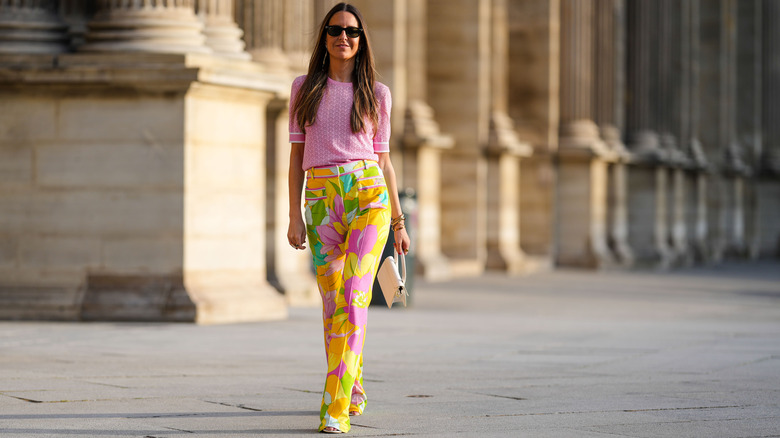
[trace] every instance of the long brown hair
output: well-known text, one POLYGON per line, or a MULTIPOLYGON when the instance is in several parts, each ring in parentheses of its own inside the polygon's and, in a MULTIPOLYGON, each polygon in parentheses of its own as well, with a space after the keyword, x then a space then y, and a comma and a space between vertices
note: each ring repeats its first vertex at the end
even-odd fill
POLYGON ((351 131, 356 133, 364 130, 366 116, 373 124, 375 128, 378 123, 378 103, 374 93, 375 77, 375 63, 365 23, 361 14, 355 6, 345 3, 339 3, 328 12, 321 24, 313 52, 310 59, 307 76, 302 85, 293 104, 293 108, 298 124, 305 134, 305 128, 315 122, 318 108, 327 85, 329 62, 329 55, 326 45, 326 29, 332 17, 338 12, 348 12, 355 16, 358 22, 358 26, 363 29, 355 59, 355 64, 352 76, 353 90, 353 105, 351 111, 351 131))

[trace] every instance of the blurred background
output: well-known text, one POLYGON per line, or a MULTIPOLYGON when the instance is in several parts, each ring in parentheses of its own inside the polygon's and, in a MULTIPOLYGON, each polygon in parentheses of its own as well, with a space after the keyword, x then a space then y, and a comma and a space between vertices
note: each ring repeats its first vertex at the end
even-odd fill
MULTIPOLYGON (((498 271, 510 276, 564 267, 592 269, 670 269, 779 255, 780 232, 780 2, 773 0, 366 0, 352 2, 363 12, 381 80, 393 94, 392 152, 413 239, 413 276, 431 282, 498 271)), ((336 2, 320 0, 0 0, 0 319, 191 321, 209 323, 285 318, 289 307, 319 305, 309 253, 293 251, 287 243, 288 102, 291 79, 305 73, 320 20, 336 2)))

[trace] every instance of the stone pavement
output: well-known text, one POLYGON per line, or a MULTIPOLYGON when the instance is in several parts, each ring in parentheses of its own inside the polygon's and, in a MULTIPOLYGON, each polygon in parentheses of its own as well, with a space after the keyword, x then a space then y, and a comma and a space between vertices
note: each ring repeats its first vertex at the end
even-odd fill
MULTIPOLYGON (((489 276, 418 286, 411 309, 371 308, 365 362, 369 400, 366 415, 353 420, 352 436, 574 437, 780 437, 780 262, 756 263, 736 263, 664 273, 634 272, 595 273, 563 270, 524 277, 489 276)), ((288 321, 216 326, 172 324, 0 322, 0 438, 65 437, 224 437, 311 436, 315 431, 325 367, 318 309, 294 309, 288 321)))

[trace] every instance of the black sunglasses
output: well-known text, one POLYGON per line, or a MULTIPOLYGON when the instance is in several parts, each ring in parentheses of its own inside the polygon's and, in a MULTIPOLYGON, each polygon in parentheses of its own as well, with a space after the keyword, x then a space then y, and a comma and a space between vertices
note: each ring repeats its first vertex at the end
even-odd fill
POLYGON ((335 37, 339 36, 342 32, 342 31, 346 31, 346 35, 350 38, 357 38, 362 34, 363 30, 362 28, 354 27, 345 27, 329 25, 325 28, 329 36, 335 37))

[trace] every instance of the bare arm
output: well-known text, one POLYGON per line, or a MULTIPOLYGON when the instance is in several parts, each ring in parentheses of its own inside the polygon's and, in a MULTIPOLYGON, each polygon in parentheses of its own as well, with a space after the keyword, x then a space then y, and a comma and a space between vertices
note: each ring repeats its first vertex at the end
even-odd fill
MULTIPOLYGON (((383 172, 388 191, 389 198, 391 206, 391 217, 395 218, 401 215, 402 211, 399 197, 395 172, 390 158, 389 153, 378 153, 378 163, 383 172)), ((394 246, 397 253, 407 253, 410 247, 410 240, 405 228, 402 228, 394 232, 395 243, 394 246)))
POLYGON ((306 230, 301 211, 301 200, 305 175, 302 166, 304 143, 291 143, 290 164, 288 179, 289 195, 289 223, 287 236, 290 244, 293 248, 300 249, 305 249, 306 234, 306 230))

